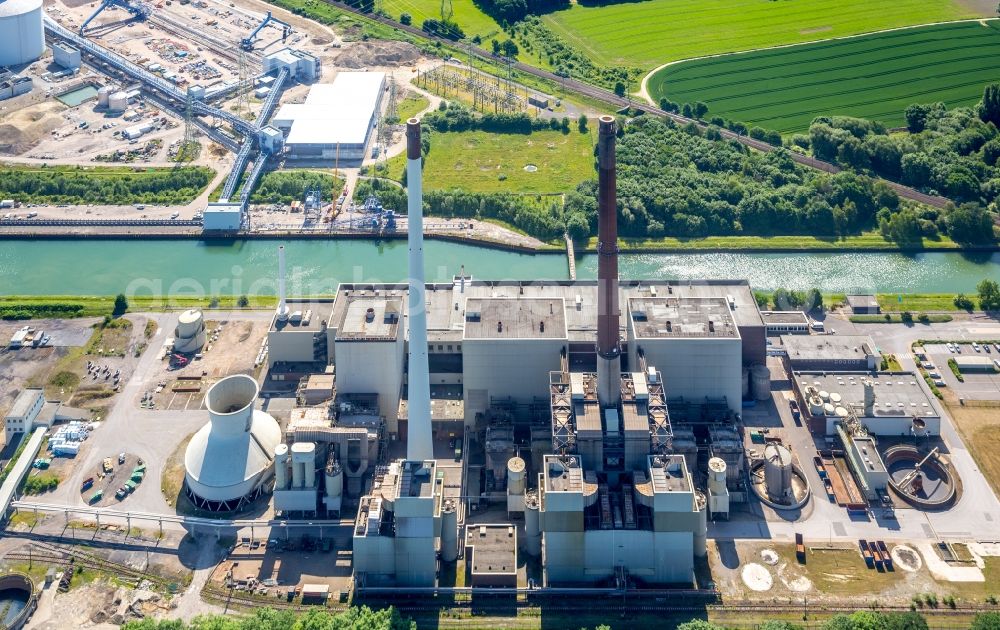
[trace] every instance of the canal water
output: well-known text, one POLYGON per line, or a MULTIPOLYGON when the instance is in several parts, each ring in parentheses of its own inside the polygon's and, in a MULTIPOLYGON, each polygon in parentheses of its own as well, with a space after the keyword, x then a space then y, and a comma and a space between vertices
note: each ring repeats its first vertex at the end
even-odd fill
MULTIPOLYGON (((213 244, 182 240, 47 240, 25 241, 0 241, 0 294, 41 295, 110 295, 115 293, 200 296, 275 293, 276 250, 281 241, 253 240, 213 244)), ((923 253, 910 255, 894 253, 814 253, 776 254, 693 253, 689 254, 622 254, 621 278, 652 279, 747 278, 756 289, 820 287, 824 292, 974 292, 976 284, 985 277, 1000 281, 1000 254, 923 253)), ((403 239, 381 242, 354 240, 329 241, 298 240, 285 242, 290 295, 332 294, 339 282, 397 282, 406 280, 407 246, 403 239)), ((431 240, 425 242, 426 276, 429 281, 448 281, 463 266, 474 278, 504 280, 566 279, 569 271, 564 254, 524 254, 431 240)), ((597 256, 584 254, 577 262, 578 278, 596 278, 597 256)))

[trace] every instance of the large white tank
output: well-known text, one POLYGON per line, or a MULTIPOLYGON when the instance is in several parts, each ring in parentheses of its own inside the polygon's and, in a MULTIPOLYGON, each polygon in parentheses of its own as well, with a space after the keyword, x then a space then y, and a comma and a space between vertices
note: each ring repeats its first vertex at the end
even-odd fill
POLYGON ((767 445, 764 450, 765 482, 768 494, 771 498, 780 499, 785 499, 793 496, 792 481, 792 457, 790 452, 784 445, 771 443, 767 445))
POLYGON ((288 488, 289 467, 288 464, 288 446, 282 442, 275 447, 274 456, 275 480, 275 490, 284 490, 288 488))
POLYGON ((824 415, 824 404, 821 398, 817 395, 816 395, 809 398, 808 402, 809 406, 810 414, 814 416, 820 416, 824 415))
POLYGON ((444 502, 441 511, 441 534, 440 538, 441 552, 441 560, 445 562, 453 562, 457 560, 458 552, 458 534, 457 507, 454 501, 449 499, 444 502))
POLYGON ((765 364, 754 364, 751 369, 751 376, 753 393, 756 400, 763 401, 770 399, 771 395, 770 374, 769 370, 765 364))
POLYGON ((123 91, 119 91, 110 95, 108 104, 108 108, 113 111, 123 111, 127 109, 128 105, 128 101, 127 94, 123 91))
POLYGON ((507 470, 507 486, 509 495, 521 495, 525 492, 526 480, 526 468, 525 461, 519 457, 513 457, 508 461, 507 470))
POLYGON ((210 388, 205 399, 209 420, 192 438, 185 452, 185 483, 188 494, 199 508, 213 510, 233 510, 243 505, 245 499, 255 496, 272 471, 272 459, 282 438, 280 426, 269 414, 254 409, 259 387, 254 379, 245 375, 234 375, 222 379, 210 388))
POLYGON ((541 552, 542 538, 541 534, 539 498, 536 492, 532 490, 527 492, 525 496, 525 534, 524 547, 525 551, 529 556, 536 557, 540 556, 541 552))
POLYGON ((700 491, 696 491, 695 496, 696 507, 698 512, 698 523, 696 531, 694 533, 694 555, 697 557, 707 557, 707 499, 704 493, 700 491))
POLYGON ((116 91, 111 85, 105 85, 98 90, 98 107, 102 107, 105 108, 109 107, 110 101, 110 95, 116 91))
POLYGON ((291 446, 292 460, 294 468, 293 477, 293 482, 296 488, 313 488, 316 484, 316 474, 315 457, 316 445, 312 442, 296 442, 291 446), (296 472, 299 478, 295 480, 296 472))
POLYGON ((41 57, 45 50, 43 25, 42 0, 0 0, 0 66, 16 66, 29 63, 41 57))

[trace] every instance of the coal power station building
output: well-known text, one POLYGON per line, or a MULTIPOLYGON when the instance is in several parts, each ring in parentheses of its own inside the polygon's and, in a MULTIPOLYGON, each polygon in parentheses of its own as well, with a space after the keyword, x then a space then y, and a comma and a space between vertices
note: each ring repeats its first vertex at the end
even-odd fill
POLYGON ((343 496, 357 497, 353 536, 354 576, 359 588, 434 588, 442 566, 469 552, 467 584, 511 584, 511 566, 522 556, 539 560, 544 586, 692 585, 696 558, 706 554, 708 520, 729 518, 730 505, 747 501, 747 465, 739 421, 744 400, 770 397, 765 325, 750 286, 744 281, 632 280, 619 278, 614 165, 615 119, 606 116, 599 121, 599 258, 597 279, 530 282, 481 280, 463 271, 447 282, 424 282, 419 122, 412 120, 407 125, 408 238, 410 281, 404 284, 349 283, 339 286, 333 304, 281 302, 283 311, 309 315, 309 327, 286 325, 278 312, 268 335, 270 378, 289 378, 309 364, 333 376, 331 411, 317 417, 323 431, 358 431, 360 408, 372 419, 364 449, 346 441, 337 462, 364 452, 365 472, 343 496))

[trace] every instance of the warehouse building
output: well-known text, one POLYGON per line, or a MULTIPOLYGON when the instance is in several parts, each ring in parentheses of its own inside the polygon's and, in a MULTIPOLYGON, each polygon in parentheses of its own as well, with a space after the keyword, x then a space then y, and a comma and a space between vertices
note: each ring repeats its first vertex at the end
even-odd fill
POLYGON ((291 103, 283 105, 274 116, 272 124, 285 134, 285 146, 290 159, 335 159, 349 162, 363 160, 380 112, 385 83, 385 74, 380 72, 340 72, 332 83, 313 85, 304 103, 291 103))
POLYGON ((306 52, 290 48, 285 48, 264 56, 262 64, 264 74, 276 73, 283 69, 288 69, 290 77, 301 82, 306 83, 314 81, 320 76, 321 68, 319 61, 316 57, 306 52))
POLYGON ((29 432, 32 428, 33 424, 45 405, 44 391, 39 388, 27 388, 20 392, 10 410, 4 417, 6 444, 10 444, 13 436, 29 432))
POLYGON ((52 43, 53 61, 58 65, 65 69, 70 70, 79 68, 81 64, 81 53, 78 49, 64 42, 58 41, 52 43))
POLYGON ((858 335, 791 335, 780 338, 786 351, 789 363, 793 370, 814 371, 841 371, 845 372, 875 370, 881 366, 881 355, 870 336, 858 335))

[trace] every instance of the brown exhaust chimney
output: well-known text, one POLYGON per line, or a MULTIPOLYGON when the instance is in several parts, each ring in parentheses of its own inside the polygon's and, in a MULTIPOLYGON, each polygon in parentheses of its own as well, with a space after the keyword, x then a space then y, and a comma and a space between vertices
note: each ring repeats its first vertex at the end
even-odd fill
POLYGON ((618 271, 616 176, 615 144, 616 140, 616 122, 613 116, 601 116, 599 120, 598 153, 599 184, 598 197, 599 213, 598 270, 598 332, 597 343, 598 365, 598 395, 602 406, 617 406, 620 400, 620 325, 618 271))

